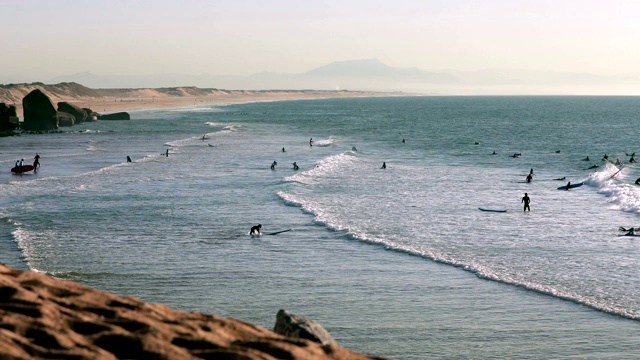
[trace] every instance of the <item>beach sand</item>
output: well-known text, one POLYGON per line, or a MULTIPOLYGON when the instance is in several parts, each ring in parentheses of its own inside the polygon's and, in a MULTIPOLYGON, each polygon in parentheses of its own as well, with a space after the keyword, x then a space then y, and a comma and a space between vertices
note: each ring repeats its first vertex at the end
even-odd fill
MULTIPOLYGON (((255 91, 245 90, 213 90, 204 95, 194 96, 187 93, 176 96, 171 96, 153 89, 123 89, 119 91, 112 91, 114 96, 90 97, 55 96, 49 92, 50 97, 54 105, 58 102, 65 101, 83 108, 89 108, 98 113, 103 114, 122 111, 135 110, 184 107, 197 105, 224 104, 263 101, 338 98, 371 97, 406 96, 410 94, 388 92, 356 91, 286 90, 255 91)), ((15 101, 19 116, 23 116, 22 103, 15 101)))

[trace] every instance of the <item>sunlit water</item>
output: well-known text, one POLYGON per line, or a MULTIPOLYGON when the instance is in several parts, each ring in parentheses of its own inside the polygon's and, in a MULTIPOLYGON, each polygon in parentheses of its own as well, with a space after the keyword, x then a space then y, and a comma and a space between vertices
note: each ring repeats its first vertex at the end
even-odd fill
POLYGON ((104 121, 64 129, 64 133, 1 138, 0 163, 6 170, 0 176, 1 262, 81 282, 97 288, 179 308, 232 316, 272 328, 277 310, 283 308, 319 321, 345 346, 358 351, 405 359, 439 357, 496 358, 552 358, 572 356, 594 358, 634 358, 639 349, 638 322, 640 318, 639 239, 619 236, 618 227, 639 226, 640 186, 633 184, 640 170, 625 154, 635 152, 640 98, 608 97, 490 97, 351 99, 278 102, 132 112, 132 121, 104 121), (42 167, 36 174, 14 175, 7 170, 21 157, 30 162, 38 151, 42 167), (293 229, 275 236, 249 237, 248 229, 261 222, 264 232, 293 229), (605 153, 614 161, 618 156, 626 165, 613 179, 619 168, 601 159, 605 153), (531 212, 522 212, 521 198, 526 191, 531 198, 531 212), (569 181, 586 185, 566 192, 555 189, 569 181), (508 210, 504 213, 480 212, 477 207, 508 210), (524 181, 531 168, 535 174, 532 183, 524 181))

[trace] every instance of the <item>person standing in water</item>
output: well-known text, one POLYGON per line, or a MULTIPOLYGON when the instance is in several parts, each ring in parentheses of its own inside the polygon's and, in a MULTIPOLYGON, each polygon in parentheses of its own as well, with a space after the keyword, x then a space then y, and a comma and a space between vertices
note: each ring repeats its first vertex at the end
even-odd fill
POLYGON ((261 224, 258 224, 258 225, 251 227, 249 235, 260 235, 261 224))
POLYGON ((167 149, 165 153, 166 157, 170 156, 169 155, 169 149, 167 149))
POLYGON ((381 169, 386 169, 386 162, 383 162, 382 167, 381 165, 381 169))
POLYGON ((310 138, 309 143, 310 147, 313 146, 313 140, 314 139, 310 138))
POLYGON ((33 165, 34 169, 36 169, 40 166, 39 159, 40 157, 38 153, 37 152, 34 158, 34 162, 33 165))
POLYGON ((275 165, 276 167, 277 163, 275 160, 271 165, 271 170, 275 170, 275 165))
POLYGON ((296 162, 293 162, 293 169, 295 170, 299 170, 299 167, 296 162))
POLYGON ((283 146, 282 150, 283 154, 285 152, 285 148, 283 146))
POLYGON ((131 160, 130 156, 125 157, 127 158, 127 162, 130 163, 132 162, 132 158, 131 160))
POLYGON ((524 210, 522 211, 530 211, 530 198, 529 198, 527 193, 525 193, 523 198, 521 202, 524 203, 524 210))

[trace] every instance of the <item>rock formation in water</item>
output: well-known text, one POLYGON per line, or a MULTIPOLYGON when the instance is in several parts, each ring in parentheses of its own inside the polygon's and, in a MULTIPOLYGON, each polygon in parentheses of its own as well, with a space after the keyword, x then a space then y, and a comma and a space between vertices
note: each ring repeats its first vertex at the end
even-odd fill
POLYGON ((75 119, 74 124, 80 124, 85 122, 87 118, 87 113, 81 108, 77 106, 67 102, 58 102, 58 111, 67 113, 72 115, 75 119))
POLYGON ((16 105, 7 105, 4 103, 0 103, 0 132, 10 132, 15 129, 18 125, 19 119, 17 115, 16 105))
POLYGON ((125 112, 118 112, 116 113, 109 114, 103 115, 98 115, 98 120, 130 120, 130 116, 129 113, 125 112))
POLYGON ((38 89, 35 89, 25 96, 23 100, 24 121, 22 126, 25 130, 34 131, 46 131, 58 129, 59 124, 57 111, 50 99, 45 93, 38 89))
POLYGON ((336 345, 322 345, 312 341, 282 336, 263 328, 239 320, 192 312, 183 312, 158 304, 150 304, 132 297, 125 297, 103 292, 69 281, 58 280, 43 274, 15 269, 0 264, 0 358, 5 359, 244 359, 381 359, 352 352, 336 345))

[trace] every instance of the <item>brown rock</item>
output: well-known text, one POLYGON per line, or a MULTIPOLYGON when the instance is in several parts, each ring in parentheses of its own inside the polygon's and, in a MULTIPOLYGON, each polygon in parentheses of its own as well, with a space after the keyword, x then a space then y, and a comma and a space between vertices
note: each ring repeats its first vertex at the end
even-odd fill
POLYGON ((335 345, 322 345, 308 340, 288 338, 265 329, 239 320, 192 312, 183 312, 158 304, 150 304, 132 297, 123 297, 95 290, 73 282, 58 280, 42 274, 14 269, 0 264, 0 358, 7 359, 115 359, 119 358, 136 359, 366 359, 380 359, 352 352, 335 345))
POLYGON ((276 323, 273 330, 275 333, 294 338, 310 340, 324 345, 333 344, 337 344, 334 338, 321 325, 314 321, 298 315, 292 314, 284 310, 279 310, 276 317, 276 323))
POLYGON ((46 130, 45 131, 58 129, 58 118, 57 113, 49 97, 39 89, 35 89, 28 94, 23 98, 23 104, 24 118, 23 127, 25 130, 38 131, 46 130))
POLYGON ((72 115, 75 119, 74 123, 77 124, 83 123, 87 120, 87 115, 86 111, 79 107, 75 105, 68 102, 58 102, 58 111, 67 113, 72 115))

